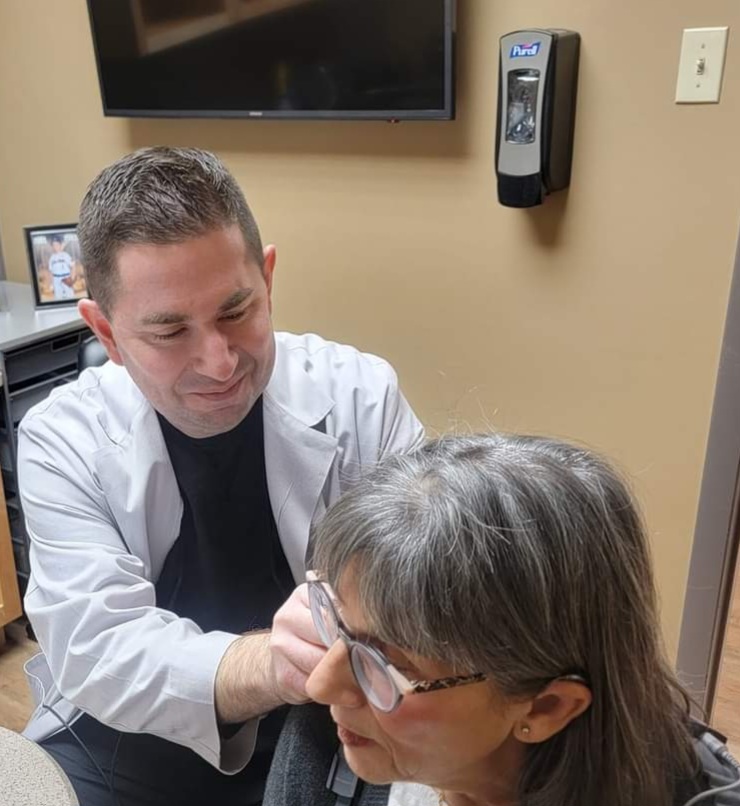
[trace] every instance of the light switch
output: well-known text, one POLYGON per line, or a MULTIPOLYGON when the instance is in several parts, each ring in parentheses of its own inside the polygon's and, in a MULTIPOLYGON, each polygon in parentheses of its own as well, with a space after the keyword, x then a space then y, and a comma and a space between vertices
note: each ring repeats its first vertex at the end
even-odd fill
POLYGON ((724 66, 728 31, 728 27, 684 29, 676 92, 676 103, 715 103, 719 102, 724 66))

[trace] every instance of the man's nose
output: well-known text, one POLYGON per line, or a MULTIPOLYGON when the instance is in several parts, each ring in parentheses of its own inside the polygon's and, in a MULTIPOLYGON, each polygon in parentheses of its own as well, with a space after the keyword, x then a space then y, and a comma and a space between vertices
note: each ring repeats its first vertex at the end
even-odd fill
POLYGON ((347 645, 341 640, 337 640, 328 650, 307 680, 306 689, 308 696, 317 702, 328 705, 337 705, 352 708, 362 707, 366 701, 364 696, 356 681, 352 671, 347 645))
POLYGON ((220 382, 227 382, 233 375, 238 363, 238 355, 230 343, 227 335, 217 329, 213 329, 202 337, 199 345, 197 360, 195 368, 199 374, 220 382))

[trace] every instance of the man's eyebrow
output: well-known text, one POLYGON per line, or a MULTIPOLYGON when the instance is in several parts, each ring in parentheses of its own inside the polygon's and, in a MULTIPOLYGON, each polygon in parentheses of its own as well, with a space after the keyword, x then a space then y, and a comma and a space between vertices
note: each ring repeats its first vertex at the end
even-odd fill
MULTIPOLYGON (((144 316, 140 321, 141 325, 146 326, 159 326, 178 325, 189 321, 190 317, 183 314, 172 312, 156 312, 144 316)), ((231 310, 241 304, 253 294, 253 288, 240 289, 231 294, 219 307, 218 312, 221 313, 231 310)))
POLYGON ((170 312, 158 312, 144 316, 140 321, 141 325, 145 326, 160 325, 169 325, 182 324, 190 319, 186 315, 170 312))
POLYGON ((219 308, 219 312, 222 313, 230 310, 236 307, 242 303, 253 294, 253 288, 247 288, 245 289, 239 289, 230 295, 219 308))

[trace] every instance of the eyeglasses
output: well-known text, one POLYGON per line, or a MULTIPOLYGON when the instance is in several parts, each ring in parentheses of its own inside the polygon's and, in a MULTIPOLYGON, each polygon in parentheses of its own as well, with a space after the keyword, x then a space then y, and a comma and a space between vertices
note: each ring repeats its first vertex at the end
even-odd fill
POLYGON ((394 667, 379 649, 354 637, 349 633, 339 617, 331 597, 325 585, 310 571, 307 577, 309 602, 314 624, 321 641, 329 649, 340 637, 347 646, 352 670, 357 683, 370 704, 379 710, 388 713, 396 709, 405 695, 436 691, 481 682, 486 679, 486 675, 481 673, 464 676, 447 677, 434 680, 410 681, 399 670, 394 667))

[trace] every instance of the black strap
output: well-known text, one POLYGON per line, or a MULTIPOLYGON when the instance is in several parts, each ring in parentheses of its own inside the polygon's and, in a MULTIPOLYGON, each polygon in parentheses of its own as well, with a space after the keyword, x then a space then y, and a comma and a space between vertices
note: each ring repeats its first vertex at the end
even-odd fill
POLYGON ((351 770, 344 757, 341 746, 335 752, 326 785, 328 789, 337 795, 336 802, 336 806, 351 806, 359 785, 358 777, 351 770))

